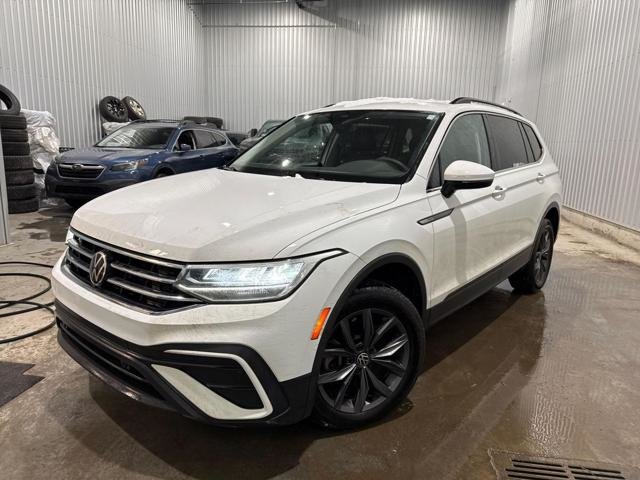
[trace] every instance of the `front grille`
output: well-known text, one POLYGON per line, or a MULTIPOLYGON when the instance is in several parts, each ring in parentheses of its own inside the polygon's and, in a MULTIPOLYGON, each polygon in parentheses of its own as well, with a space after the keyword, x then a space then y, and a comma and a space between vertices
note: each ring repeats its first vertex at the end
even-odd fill
POLYGON ((145 257, 110 246, 73 232, 73 237, 69 240, 65 263, 71 273, 89 287, 126 304, 154 312, 163 312, 199 303, 198 299, 183 295, 174 285, 183 268, 181 264, 145 257), (94 286, 90 279, 90 266, 93 256, 98 252, 104 252, 107 257, 107 270, 106 277, 98 287, 94 286))
POLYGON ((73 178, 77 178, 96 179, 104 171, 105 167, 101 165, 88 165, 80 164, 58 163, 57 166, 59 175, 62 177, 73 178))

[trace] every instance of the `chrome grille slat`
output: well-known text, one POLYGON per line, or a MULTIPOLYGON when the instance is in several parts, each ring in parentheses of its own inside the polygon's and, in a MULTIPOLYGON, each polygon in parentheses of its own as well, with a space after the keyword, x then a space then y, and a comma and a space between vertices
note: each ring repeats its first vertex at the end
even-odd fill
POLYGON ((118 278, 110 277, 106 281, 111 284, 131 291, 139 294, 158 299, 182 302, 194 302, 194 299, 189 297, 185 297, 181 295, 164 293, 150 290, 142 288, 118 278))
POLYGON ((88 273, 89 273, 89 267, 83 264, 72 256, 68 254, 67 255, 67 260, 71 263, 78 268, 79 268, 88 273))
POLYGON ((93 253, 87 250, 82 247, 73 239, 70 239, 67 244, 69 248, 70 248, 74 251, 90 259, 93 255, 93 253))
POLYGON ((187 296, 173 285, 184 269, 184 264, 158 259, 130 252, 87 237, 72 230, 73 236, 67 242, 68 249, 65 259, 65 271, 98 293, 132 307, 153 313, 170 311, 187 306, 203 303, 200 299, 187 296), (100 252, 106 253, 108 267, 106 277, 96 287, 90 279, 91 263, 95 255, 100 252))
POLYGON ((155 275, 150 274, 142 270, 133 267, 129 267, 117 262, 114 262, 110 264, 112 268, 129 274, 137 276, 141 278, 171 285, 176 281, 176 278, 172 278, 155 275))
POLYGON ((76 178, 95 179, 99 177, 105 169, 105 167, 100 165, 82 164, 58 163, 57 166, 58 172, 61 177, 68 178, 76 178))

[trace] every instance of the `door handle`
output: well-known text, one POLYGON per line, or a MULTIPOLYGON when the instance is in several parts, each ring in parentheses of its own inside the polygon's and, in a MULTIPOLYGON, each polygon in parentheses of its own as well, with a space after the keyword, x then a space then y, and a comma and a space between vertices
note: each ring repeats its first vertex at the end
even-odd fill
POLYGON ((540 173, 537 174, 537 179, 536 177, 537 182, 541 184, 544 183, 544 182, 546 175, 540 172, 540 173))
POLYGON ((497 185, 492 193, 492 196, 495 198, 500 198, 504 196, 506 191, 507 191, 507 188, 497 185))

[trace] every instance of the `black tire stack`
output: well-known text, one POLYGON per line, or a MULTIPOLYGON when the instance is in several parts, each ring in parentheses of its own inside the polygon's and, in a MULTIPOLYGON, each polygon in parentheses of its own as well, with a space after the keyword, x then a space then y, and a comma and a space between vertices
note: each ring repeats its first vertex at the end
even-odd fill
POLYGON ((0 84, 0 102, 5 105, 6 109, 0 108, 0 135, 2 139, 2 148, 4 159, 4 167, 7 187, 8 209, 9 213, 22 213, 38 211, 39 201, 34 180, 33 164, 30 154, 27 131, 27 125, 25 117, 20 113, 21 107, 17 97, 8 89, 0 84))

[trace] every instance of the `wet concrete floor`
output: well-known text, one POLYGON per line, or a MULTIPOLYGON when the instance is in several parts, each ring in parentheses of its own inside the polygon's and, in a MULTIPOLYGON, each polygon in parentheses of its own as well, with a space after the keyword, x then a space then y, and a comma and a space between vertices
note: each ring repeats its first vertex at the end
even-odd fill
MULTIPOLYGON (((505 283, 437 325, 428 335, 426 368, 405 404, 384 421, 363 430, 347 432, 326 431, 307 422, 284 428, 238 429, 215 428, 136 403, 94 379, 57 347, 54 330, 8 345, 0 345, 0 361, 36 364, 28 373, 46 378, 0 408, 0 479, 126 479, 160 478, 181 479, 353 478, 496 479, 487 450, 502 449, 537 456, 556 456, 639 466, 640 462, 640 254, 566 223, 558 240, 551 276, 543 292, 530 296, 514 296, 505 283)), ((0 261, 27 260, 51 263, 60 255, 71 211, 59 205, 36 214, 10 216, 14 244, 0 248, 0 261)), ((16 319, 0 319, 0 338, 46 322, 49 314, 39 311, 16 319)), ((16 298, 33 290, 36 280, 16 281, 0 276, 0 298, 16 298)), ((0 267, 0 271, 44 271, 29 267, 0 267)))

